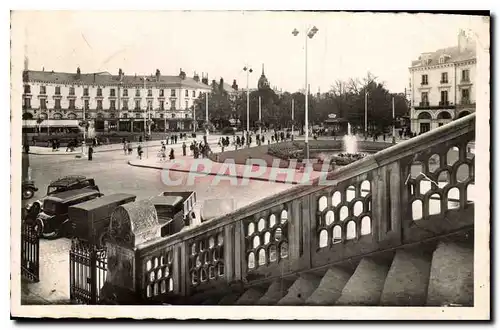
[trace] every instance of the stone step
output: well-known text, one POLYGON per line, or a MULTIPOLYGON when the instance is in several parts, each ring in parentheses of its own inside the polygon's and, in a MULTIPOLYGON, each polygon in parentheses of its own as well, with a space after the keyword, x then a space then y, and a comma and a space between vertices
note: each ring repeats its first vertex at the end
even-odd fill
POLYGON ((332 267, 326 272, 317 288, 305 302, 308 305, 333 305, 341 295, 343 289, 351 276, 351 274, 343 270, 336 267, 332 267))
POLYGON ((381 295, 389 268, 385 263, 379 262, 369 258, 363 258, 360 262, 355 271, 346 284, 339 299, 336 301, 336 305, 356 305, 375 306, 379 304, 381 295))
POLYGON ((418 250, 413 251, 397 250, 386 278, 380 301, 380 305, 389 306, 424 306, 427 298, 427 292, 429 280, 432 254, 418 250))
POLYGON ((293 282, 284 279, 280 279, 273 282, 269 287, 263 296, 257 301, 256 305, 273 305, 277 304, 280 299, 286 295, 288 289, 292 284, 293 282))
POLYGON ((474 271, 474 252, 472 248, 451 242, 440 242, 433 254, 430 275, 427 298, 427 306, 459 305, 466 306, 473 306, 474 300, 474 281, 473 277, 474 271))
POLYGON ((322 277, 311 274, 302 274, 292 285, 288 290, 287 294, 276 304, 279 305, 304 305, 307 299, 316 289, 320 283, 322 277))
POLYGON ((234 305, 236 301, 237 301, 241 294, 242 293, 236 292, 231 292, 224 296, 217 304, 218 305, 234 305))
POLYGON ((262 291, 255 288, 251 288, 247 290, 246 290, 241 297, 237 300, 235 304, 238 305, 253 305, 258 302, 260 298, 262 298, 265 292, 262 291))

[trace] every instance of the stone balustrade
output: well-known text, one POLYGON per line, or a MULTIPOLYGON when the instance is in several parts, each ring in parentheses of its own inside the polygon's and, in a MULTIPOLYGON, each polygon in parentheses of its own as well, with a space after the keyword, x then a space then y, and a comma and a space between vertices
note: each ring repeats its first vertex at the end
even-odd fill
MULTIPOLYGON (((315 180, 312 185, 297 185, 285 191, 168 237, 152 234, 149 239, 141 235, 134 246, 121 244, 119 239, 107 244, 110 251, 128 250, 122 253, 132 265, 127 267, 132 270, 134 283, 108 275, 108 284, 120 290, 128 290, 135 298, 147 303, 182 303, 184 298, 237 287, 241 288, 256 285, 298 273, 328 267, 349 259, 453 234, 460 230, 473 227, 474 157, 469 148, 475 137, 475 113, 420 136, 385 149, 315 180)), ((142 233, 156 233, 156 222, 149 220, 139 226, 137 220, 131 220, 134 228, 140 228, 142 233)))

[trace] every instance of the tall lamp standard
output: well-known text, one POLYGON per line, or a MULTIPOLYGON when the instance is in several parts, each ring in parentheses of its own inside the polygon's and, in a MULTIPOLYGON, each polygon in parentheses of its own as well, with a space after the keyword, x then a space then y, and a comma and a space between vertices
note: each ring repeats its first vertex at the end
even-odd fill
POLYGON ((249 137, 250 131, 249 118, 249 104, 250 106, 249 97, 249 74, 253 72, 254 71, 250 68, 246 66, 242 69, 247 73, 247 145, 249 145, 249 137))
MULTIPOLYGON (((309 133, 308 110, 308 96, 309 92, 308 83, 308 50, 307 46, 308 42, 308 38, 312 39, 317 32, 319 31, 317 27, 313 26, 312 28, 307 28, 305 31, 305 89, 305 143, 306 159, 309 160, 309 146, 308 141, 309 133)), ((300 33, 296 28, 292 32, 293 35, 296 36, 300 33)))

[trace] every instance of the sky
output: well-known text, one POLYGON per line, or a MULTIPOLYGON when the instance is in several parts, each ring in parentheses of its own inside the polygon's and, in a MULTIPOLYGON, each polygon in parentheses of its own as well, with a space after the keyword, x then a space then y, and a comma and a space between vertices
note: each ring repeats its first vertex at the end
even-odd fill
POLYGON ((263 66, 271 85, 292 93, 305 87, 305 31, 314 25, 319 29, 313 39, 308 39, 308 81, 312 92, 329 90, 335 81, 364 77, 369 71, 392 92, 404 92, 409 80, 408 66, 422 53, 456 45, 459 30, 463 29, 474 35, 482 21, 480 17, 457 15, 422 14, 305 12, 227 11, 216 12, 132 11, 28 11, 13 13, 13 24, 24 33, 24 49, 29 59, 29 69, 50 71, 75 72, 78 65, 83 73, 105 71, 116 74, 121 67, 126 74, 151 75, 158 69, 165 75, 177 75, 181 68, 188 75, 207 73, 210 80, 223 78, 229 83, 236 79, 240 88, 246 88, 246 74, 243 70, 244 66, 252 67, 254 71, 249 78, 249 88, 255 88, 263 66), (291 34, 295 27, 301 32, 295 37, 291 34))

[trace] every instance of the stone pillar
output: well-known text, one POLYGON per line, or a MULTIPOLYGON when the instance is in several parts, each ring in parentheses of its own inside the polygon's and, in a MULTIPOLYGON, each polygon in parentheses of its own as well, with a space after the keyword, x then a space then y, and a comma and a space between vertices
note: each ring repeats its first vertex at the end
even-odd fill
POLYGON ((143 291, 147 289, 142 286, 145 271, 142 267, 142 261, 138 256, 137 251, 138 245, 161 237, 161 227, 159 223, 155 207, 150 200, 143 200, 122 205, 116 208, 111 215, 110 219, 109 234, 109 240, 106 244, 108 256, 107 273, 106 281, 101 291, 101 301, 105 304, 136 304, 140 303, 143 291))

